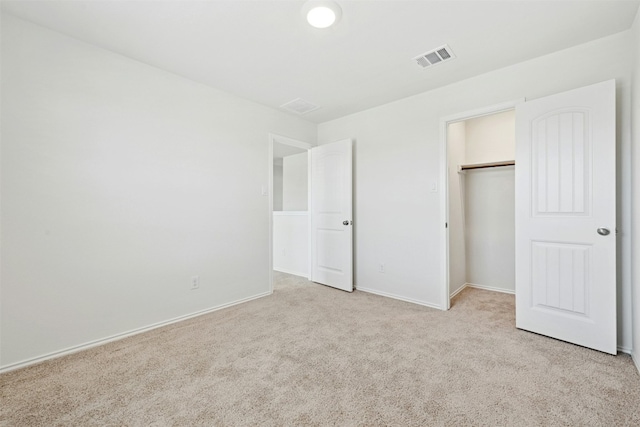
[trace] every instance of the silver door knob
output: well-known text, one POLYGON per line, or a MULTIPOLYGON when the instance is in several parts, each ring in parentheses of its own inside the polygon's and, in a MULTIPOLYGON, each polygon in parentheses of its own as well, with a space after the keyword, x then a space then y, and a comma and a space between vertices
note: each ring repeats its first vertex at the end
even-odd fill
POLYGON ((604 236, 606 236, 610 234, 610 230, 607 228, 598 228, 597 231, 598 234, 604 236))
POLYGON ((343 223, 343 225, 347 226, 348 224, 349 226, 349 220, 344 220, 343 223))

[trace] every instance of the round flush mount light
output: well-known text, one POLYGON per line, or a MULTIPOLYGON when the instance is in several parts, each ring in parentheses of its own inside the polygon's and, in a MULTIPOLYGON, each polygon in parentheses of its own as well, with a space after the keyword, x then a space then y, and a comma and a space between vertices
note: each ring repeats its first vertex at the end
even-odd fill
POLYGON ((310 25, 320 29, 327 28, 338 22, 342 13, 340 6, 336 3, 332 1, 311 0, 305 3, 303 7, 302 12, 310 25))

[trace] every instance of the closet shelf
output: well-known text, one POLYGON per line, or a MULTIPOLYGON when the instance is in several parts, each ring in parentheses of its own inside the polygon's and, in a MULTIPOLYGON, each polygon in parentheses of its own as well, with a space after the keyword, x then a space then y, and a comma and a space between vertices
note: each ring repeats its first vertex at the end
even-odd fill
POLYGON ((508 160, 504 161, 485 163, 470 164, 464 165, 460 165, 458 171, 461 172, 467 170, 498 167, 509 166, 515 166, 515 160, 508 160))

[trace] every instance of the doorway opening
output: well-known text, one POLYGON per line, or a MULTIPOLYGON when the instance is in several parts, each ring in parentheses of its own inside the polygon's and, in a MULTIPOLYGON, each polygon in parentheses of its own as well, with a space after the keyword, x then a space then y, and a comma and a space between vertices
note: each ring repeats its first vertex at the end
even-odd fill
POLYGON ((448 195, 449 201, 449 294, 450 300, 467 287, 472 287, 514 294, 515 288, 515 110, 509 110, 502 112, 448 124, 447 134, 449 175, 448 195))
POLYGON ((443 186, 442 203, 445 214, 444 239, 444 284, 442 306, 445 311, 450 308, 452 298, 467 287, 473 287, 509 293, 515 293, 515 119, 515 107, 518 102, 511 102, 446 118, 441 121, 443 186))
POLYGON ((310 219, 309 211, 310 201, 310 154, 311 144, 279 135, 269 134, 269 227, 270 293, 274 288, 274 271, 304 277, 310 279, 310 251, 309 241, 310 219))

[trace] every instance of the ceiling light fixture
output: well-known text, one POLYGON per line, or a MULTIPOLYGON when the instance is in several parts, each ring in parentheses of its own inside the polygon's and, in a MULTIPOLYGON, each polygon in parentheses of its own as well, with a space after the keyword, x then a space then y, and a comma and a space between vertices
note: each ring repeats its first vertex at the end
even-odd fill
POLYGON ((310 0, 305 3, 302 10, 303 14, 311 26, 321 29, 330 27, 331 26, 339 21, 342 13, 340 6, 335 1, 315 0, 310 0))

